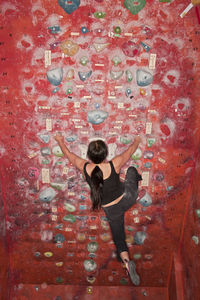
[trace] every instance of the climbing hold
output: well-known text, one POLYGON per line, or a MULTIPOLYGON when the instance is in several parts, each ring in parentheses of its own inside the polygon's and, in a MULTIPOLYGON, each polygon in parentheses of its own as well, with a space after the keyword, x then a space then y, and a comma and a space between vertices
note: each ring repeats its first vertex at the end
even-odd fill
POLYGON ((140 88, 140 95, 145 96, 146 94, 146 90, 142 88, 140 88))
POLYGON ((93 276, 87 276, 87 281, 92 284, 93 283, 95 282, 96 278, 93 276))
POLYGON ((146 71, 139 69, 136 72, 136 76, 137 84, 140 86, 146 86, 152 83, 153 81, 153 75, 150 73, 146 71))
POLYGON ((71 223, 75 223, 76 221, 76 217, 73 215, 70 214, 63 217, 64 222, 65 221, 67 221, 71 223))
POLYGON ((95 107, 96 109, 100 108, 100 104, 99 103, 95 103, 95 107))
POLYGON ((57 190, 62 190, 63 191, 65 189, 66 185, 67 184, 63 183, 52 182, 50 183, 51 187, 52 187, 57 190))
POLYGON ((40 134, 39 136, 42 141, 46 144, 50 143, 49 142, 49 135, 45 134, 40 134))
POLYGON ((128 279, 126 278, 121 278, 120 280, 120 284, 125 285, 129 284, 128 283, 128 279))
POLYGON ((141 258, 143 256, 139 253, 135 253, 134 255, 133 253, 133 258, 137 260, 141 258))
POLYGON ((147 141, 147 145, 149 148, 155 143, 156 139, 154 138, 148 138, 147 141))
POLYGON ((46 252, 45 251, 44 256, 48 257, 48 258, 53 256, 53 253, 51 252, 46 252))
POLYGON ((72 94, 73 91, 71 87, 67 89, 66 94, 69 95, 67 94, 72 94))
POLYGON ((130 96, 132 92, 130 88, 127 88, 126 91, 126 96, 129 97, 130 96))
POLYGON ((106 13, 102 12, 95 12, 94 15, 96 18, 100 19, 105 17, 106 15, 106 13))
POLYGON ((77 136, 76 135, 73 135, 66 137, 66 141, 69 142, 74 142, 77 138, 77 136))
POLYGON ((74 56, 79 50, 79 45, 70 40, 65 40, 67 41, 62 42, 60 46, 62 51, 63 51, 64 54, 70 56, 74 56))
POLYGON ((76 9, 77 10, 80 5, 80 0, 58 0, 58 4, 59 4, 61 8, 63 8, 66 13, 69 14, 73 13, 76 9))
POLYGON ((171 132, 169 126, 168 128, 167 124, 162 124, 161 123, 160 128, 162 132, 163 133, 167 136, 169 136, 171 132))
POLYGON ((192 236, 192 239, 195 243, 197 246, 199 243, 199 237, 197 236, 192 236))
POLYGON ((57 86, 56 88, 52 90, 53 95, 54 94, 58 92, 59 90, 59 88, 57 86))
POLYGON ((144 158, 148 159, 152 159, 154 157, 154 153, 155 152, 151 151, 148 150, 144 152, 144 158))
POLYGON ((164 180, 164 176, 163 172, 159 171, 155 172, 155 173, 153 177, 155 178, 153 179, 160 182, 164 180))
POLYGON ((88 294, 92 294, 93 290, 93 287, 88 287, 87 290, 88 294))
POLYGON ((61 277, 57 277, 56 279, 56 283, 63 283, 64 281, 65 280, 61 277))
POLYGON ((133 78, 133 75, 131 71, 130 70, 126 70, 126 77, 128 82, 131 82, 133 78))
POLYGON ((41 232, 41 240, 44 242, 48 242, 52 240, 53 238, 53 232, 49 230, 45 230, 41 232))
POLYGON ((140 42, 140 43, 147 53, 148 52, 149 52, 151 48, 146 44, 142 42, 140 42))
POLYGON ((75 206, 68 202, 65 202, 64 205, 65 209, 70 212, 74 212, 76 210, 75 206))
POLYGON ((200 209, 196 209, 196 214, 199 219, 200 217, 200 209))
POLYGON ((86 66, 89 61, 88 57, 84 56, 82 58, 81 56, 80 63, 84 66, 86 66))
POLYGON ((136 232, 134 236, 134 240, 135 244, 139 245, 143 244, 146 238, 146 233, 142 231, 137 231, 139 232, 136 232))
POLYGON ((151 205, 152 203, 152 199, 148 192, 146 192, 144 196, 139 200, 139 202, 142 206, 147 207, 151 205))
POLYGON ((108 117, 108 113, 104 111, 99 110, 95 110, 93 111, 89 111, 87 114, 87 120, 88 122, 93 124, 96 125, 100 124, 100 123, 104 122, 104 120, 108 117))
POLYGON ((47 78, 52 85, 57 86, 62 82, 63 76, 63 69, 61 68, 58 68, 54 69, 47 71, 46 76, 47 74, 47 78))
POLYGON ((79 77, 81 81, 85 81, 91 76, 92 72, 93 71, 88 71, 90 72, 78 72, 79 77))
POLYGON ((62 234, 57 234, 54 238, 54 242, 57 243, 63 243, 65 240, 65 236, 62 234))
POLYGON ((29 167, 28 170, 28 174, 30 178, 32 178, 37 179, 39 176, 40 172, 38 168, 33 167, 29 167))
POLYGON ((54 42, 50 44, 50 49, 52 50, 56 49, 56 47, 61 43, 59 42, 54 42))
POLYGON ((104 233, 100 235, 100 238, 105 242, 109 241, 111 238, 110 234, 108 233, 104 233))
POLYGON ((147 0, 125 0, 123 4, 125 5, 123 6, 129 10, 131 14, 136 15, 145 7, 146 1, 147 0))
POLYGON ((92 260, 85 260, 83 264, 84 264, 84 266, 85 270, 89 272, 93 271, 97 268, 97 264, 92 260))
POLYGON ((112 61, 114 65, 115 66, 119 65, 122 61, 120 57, 116 56, 114 57, 113 57, 112 61))
POLYGON ((117 25, 114 29, 114 32, 117 34, 121 34, 121 28, 118 26, 117 25))
POLYGON ((82 27, 81 28, 81 32, 84 34, 88 33, 90 31, 84 26, 82 27))
POLYGON ((56 195, 56 193, 54 189, 50 187, 49 187, 45 189, 39 194, 39 200, 43 202, 49 202, 53 200, 56 195))
POLYGON ((68 81, 73 79, 74 77, 74 70, 73 69, 69 69, 67 73, 66 80, 68 81))
POLYGON ((122 44, 122 50, 125 55, 129 57, 134 57, 138 55, 139 55, 141 49, 139 45, 138 45, 134 42, 130 40, 131 41, 126 42, 122 44))
POLYGON ((45 156, 52 154, 51 153, 51 151, 49 147, 44 147, 40 149, 42 155, 45 156))
POLYGON ((98 43, 94 43, 93 45, 96 51, 99 52, 103 51, 109 44, 110 43, 100 43, 102 44, 98 43))
POLYGON ((124 72, 123 69, 122 71, 114 72, 115 71, 110 71, 111 78, 114 80, 117 80, 121 78, 124 72))
POLYGON ((151 168, 152 167, 152 163, 150 162, 146 162, 144 165, 145 168, 151 168))
POLYGON ((53 34, 56 34, 60 32, 61 31, 60 26, 51 26, 47 28, 51 30, 49 31, 53 34))
POLYGON ((144 25, 142 29, 144 33, 145 33, 148 38, 152 38, 153 36, 153 34, 151 28, 145 25, 144 25))
POLYGON ((88 251, 88 252, 92 252, 92 253, 97 251, 98 247, 98 243, 97 242, 93 242, 93 241, 89 243, 87 247, 88 251))
POLYGON ((52 152, 55 156, 59 157, 63 157, 64 155, 60 147, 58 146, 54 146, 52 150, 52 152))
POLYGON ((77 240, 82 241, 84 241, 86 239, 86 235, 83 233, 78 233, 77 236, 77 240))
POLYGON ((125 136, 120 137, 120 141, 121 143, 126 145, 131 143, 131 138, 125 135, 125 136))
POLYGON ((140 148, 136 148, 138 149, 132 154, 131 158, 134 160, 139 160, 142 156, 142 152, 140 148))

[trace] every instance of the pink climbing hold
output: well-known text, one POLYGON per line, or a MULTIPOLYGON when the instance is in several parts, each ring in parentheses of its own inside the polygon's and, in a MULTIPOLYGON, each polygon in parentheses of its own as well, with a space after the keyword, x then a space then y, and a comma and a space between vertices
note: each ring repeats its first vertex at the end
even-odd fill
POLYGON ((135 57, 133 56, 139 55, 139 54, 141 50, 140 46, 138 45, 132 41, 128 41, 128 42, 123 43, 122 48, 122 50, 126 56, 131 57, 135 57))

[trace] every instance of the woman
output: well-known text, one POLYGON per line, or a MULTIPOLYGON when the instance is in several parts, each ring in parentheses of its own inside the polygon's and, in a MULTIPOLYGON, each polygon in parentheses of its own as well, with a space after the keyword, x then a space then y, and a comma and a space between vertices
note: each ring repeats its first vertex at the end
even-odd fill
POLYGON ((141 176, 134 167, 129 167, 126 176, 124 183, 120 181, 119 175, 121 168, 129 159, 136 150, 142 139, 137 135, 133 143, 128 148, 128 149, 108 162, 106 160, 108 152, 106 144, 101 140, 92 141, 88 147, 87 155, 91 162, 89 162, 69 151, 64 142, 62 135, 58 134, 54 137, 64 154, 72 164, 80 170, 84 176, 91 189, 91 197, 93 210, 103 209, 105 213, 109 223, 113 238, 117 251, 117 258, 124 263, 133 283, 138 286, 141 280, 136 272, 135 263, 131 260, 129 258, 128 248, 125 239, 124 218, 124 214, 136 201, 138 194, 138 181, 142 180, 141 176))

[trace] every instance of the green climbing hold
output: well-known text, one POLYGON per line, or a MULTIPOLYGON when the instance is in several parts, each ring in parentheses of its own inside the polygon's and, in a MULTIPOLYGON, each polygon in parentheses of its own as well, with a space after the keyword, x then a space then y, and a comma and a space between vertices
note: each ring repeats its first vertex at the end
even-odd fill
POLYGON ((131 82, 133 79, 133 75, 131 71, 130 70, 126 70, 126 77, 128 82, 131 82))
POLYGON ((148 138, 147 141, 147 145, 149 148, 155 143, 156 139, 154 138, 148 138))
POLYGON ((139 160, 142 156, 142 152, 140 148, 139 148, 132 154, 131 158, 134 160, 139 160))
POLYGON ((141 258, 141 254, 139 253, 135 253, 133 256, 134 260, 135 258, 136 260, 141 258))
POLYGON ((64 222, 65 221, 67 221, 71 223, 75 223, 76 221, 76 217, 73 215, 69 214, 63 217, 64 222))
POLYGON ((118 34, 121 34, 121 28, 118 26, 117 25, 114 29, 114 32, 118 34))
POLYGON ((106 15, 106 13, 102 12, 95 12, 94 15, 96 18, 100 19, 105 17, 106 15))
POLYGON ((139 11, 143 9, 146 3, 146 0, 125 0, 124 3, 124 7, 128 9, 129 10, 131 14, 136 15, 140 12, 139 11))

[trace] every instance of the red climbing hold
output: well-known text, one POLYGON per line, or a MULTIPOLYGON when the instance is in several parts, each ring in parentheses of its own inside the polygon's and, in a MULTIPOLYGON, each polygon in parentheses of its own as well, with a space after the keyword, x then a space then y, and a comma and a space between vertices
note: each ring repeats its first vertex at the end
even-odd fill
POLYGON ((160 127, 161 131, 167 136, 171 135, 170 134, 170 130, 169 127, 165 124, 161 124, 160 127))

